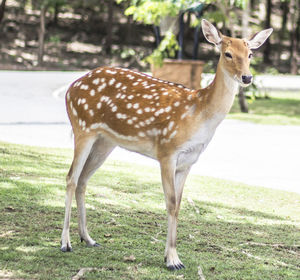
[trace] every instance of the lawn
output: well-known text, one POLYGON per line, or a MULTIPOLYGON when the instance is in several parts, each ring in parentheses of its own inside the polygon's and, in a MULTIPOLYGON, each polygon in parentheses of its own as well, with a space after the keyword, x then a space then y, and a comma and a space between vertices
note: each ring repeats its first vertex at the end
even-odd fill
POLYGON ((300 125, 300 92, 272 92, 268 94, 269 98, 267 99, 263 98, 252 101, 253 100, 248 101, 249 103, 249 114, 241 113, 236 97, 235 102, 228 117, 228 118, 235 119, 263 124, 280 125, 300 125))
POLYGON ((185 189, 180 218, 178 240, 178 253, 187 268, 179 271, 168 271, 163 262, 163 257, 166 234, 166 217, 163 194, 160 182, 159 170, 152 168, 113 161, 109 161, 94 175, 89 184, 86 197, 88 217, 88 224, 91 236, 102 246, 98 248, 89 248, 80 242, 77 232, 76 208, 74 203, 71 226, 72 253, 61 253, 60 248, 60 238, 64 213, 65 176, 71 161, 72 150, 50 149, 0 143, 0 278, 23 279, 71 279, 81 268, 90 268, 81 279, 200 279, 198 271, 200 266, 207 280, 219 279, 223 280, 272 279, 293 280, 300 279, 300 198, 297 194, 251 186, 213 178, 194 176, 189 176, 185 189))

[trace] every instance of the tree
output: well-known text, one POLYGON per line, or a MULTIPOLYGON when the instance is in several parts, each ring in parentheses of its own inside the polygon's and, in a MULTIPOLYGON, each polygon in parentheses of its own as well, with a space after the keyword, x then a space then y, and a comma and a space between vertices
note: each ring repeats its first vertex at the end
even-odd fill
POLYGON ((299 61, 297 50, 297 22, 299 15, 299 1, 295 0, 290 0, 290 11, 289 16, 290 14, 291 31, 290 36, 291 44, 290 49, 291 47, 290 56, 290 73, 296 75, 298 72, 298 59, 299 61))
POLYGON ((6 4, 6 0, 2 0, 0 7, 0 23, 1 23, 4 17, 5 10, 6 4))
POLYGON ((46 14, 49 8, 53 6, 55 10, 56 4, 60 6, 64 4, 66 0, 32 0, 32 5, 35 6, 40 9, 40 22, 38 34, 39 41, 38 50, 38 65, 42 65, 43 63, 44 51, 45 47, 45 43, 46 23, 46 14))
MULTIPOLYGON (((267 2, 266 6, 267 6, 266 12, 265 29, 269 28, 271 27, 271 23, 272 5, 272 0, 268 0, 265 2, 267 2)), ((270 64, 271 61, 270 56, 270 52, 271 48, 270 44, 270 40, 267 40, 264 47, 264 63, 269 64, 270 64)))
POLYGON ((39 36, 38 55, 38 65, 42 65, 43 61, 44 51, 45 30, 45 23, 46 13, 48 8, 48 4, 46 3, 45 3, 41 5, 40 14, 40 21, 39 36))
POLYGON ((114 5, 113 1, 109 0, 108 3, 108 21, 106 25, 106 31, 107 31, 105 44, 105 48, 106 54, 110 54, 111 52, 112 40, 112 36, 113 18, 113 7, 114 9, 113 3, 114 5))
MULTIPOLYGON (((249 1, 248 1, 242 13, 242 37, 244 38, 248 38, 249 34, 248 35, 249 19, 249 10, 250 8, 249 1)), ((242 87, 240 87, 238 96, 239 98, 239 102, 240 108, 243 113, 248 113, 249 111, 247 102, 245 97, 244 88, 242 87)))

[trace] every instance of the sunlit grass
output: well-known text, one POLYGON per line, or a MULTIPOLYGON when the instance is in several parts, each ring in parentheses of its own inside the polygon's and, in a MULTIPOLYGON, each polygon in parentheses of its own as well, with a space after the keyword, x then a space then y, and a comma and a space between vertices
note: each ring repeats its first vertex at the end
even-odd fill
POLYGON ((275 279, 294 280, 300 277, 300 216, 300 196, 296 194, 246 185, 208 177, 190 176, 185 187, 178 232, 178 252, 187 269, 175 272, 168 271, 163 262, 163 257, 166 234, 166 217, 163 194, 160 182, 159 170, 154 168, 108 160, 89 182, 86 199, 89 229, 91 236, 101 244, 101 248, 89 248, 80 242, 77 231, 76 204, 74 200, 71 224, 71 236, 74 253, 60 253, 60 238, 64 213, 65 176, 71 162, 72 150, 38 148, 0 143, 0 278, 43 279, 70 279, 82 268, 95 268, 85 273, 84 279, 198 279, 198 266, 201 266, 206 279, 275 279), (132 255, 133 261, 127 258, 132 255))
POLYGON ((280 125, 300 125, 300 92, 272 92, 268 94, 269 98, 267 99, 263 98, 252 101, 248 101, 249 105, 249 114, 241 113, 239 107, 237 97, 228 118, 235 119, 257 123, 263 124, 280 125))

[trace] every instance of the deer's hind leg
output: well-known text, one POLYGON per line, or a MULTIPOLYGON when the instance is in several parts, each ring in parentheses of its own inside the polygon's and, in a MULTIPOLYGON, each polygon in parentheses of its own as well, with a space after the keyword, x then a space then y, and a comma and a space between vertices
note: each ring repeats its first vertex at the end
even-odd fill
POLYGON ((75 136, 75 141, 74 156, 72 164, 66 179, 67 183, 65 203, 65 216, 64 223, 61 240, 61 250, 64 252, 68 251, 72 251, 69 232, 71 214, 72 198, 78 183, 78 180, 95 141, 95 138, 88 137, 76 138, 75 136))
POLYGON ((89 155, 83 168, 81 174, 79 178, 77 187, 75 192, 78 212, 78 219, 79 233, 81 240, 86 242, 88 246, 99 246, 99 244, 91 238, 88 232, 87 227, 86 217, 85 196, 86 186, 89 179, 102 164, 115 147, 110 141, 100 136, 93 145, 89 155))

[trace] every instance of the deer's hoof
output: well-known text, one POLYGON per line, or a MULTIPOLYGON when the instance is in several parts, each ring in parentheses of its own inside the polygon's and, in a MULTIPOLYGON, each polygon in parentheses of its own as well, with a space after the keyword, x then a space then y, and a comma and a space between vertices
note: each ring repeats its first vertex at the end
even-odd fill
POLYGON ((61 251, 64 252, 72 252, 72 247, 68 245, 65 245, 61 247, 61 251))
POLYGON ((179 270, 185 268, 184 264, 180 263, 178 264, 174 265, 170 265, 166 267, 170 270, 179 270))

